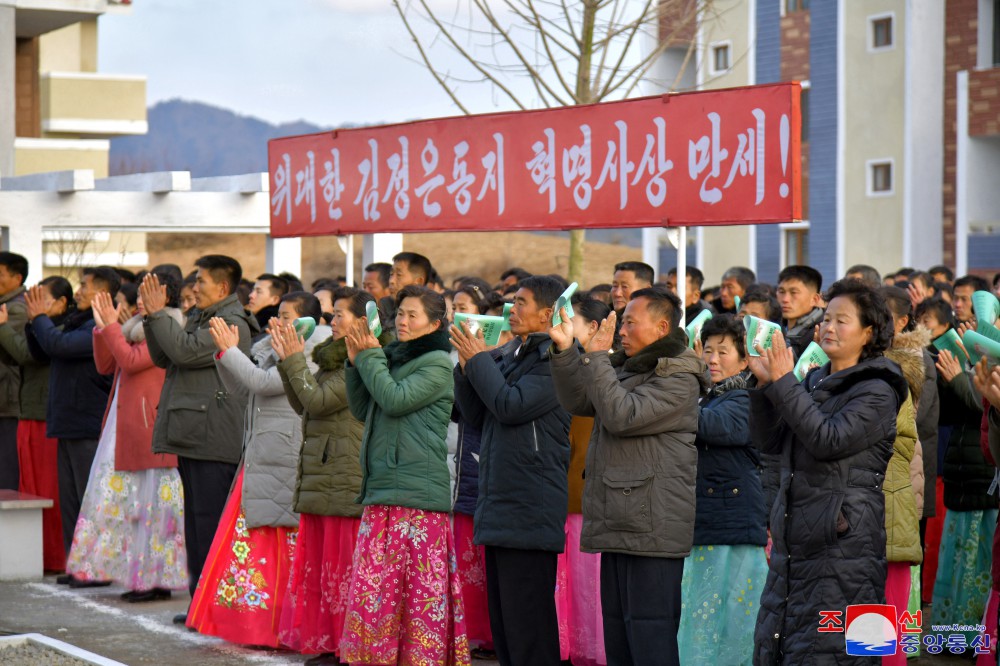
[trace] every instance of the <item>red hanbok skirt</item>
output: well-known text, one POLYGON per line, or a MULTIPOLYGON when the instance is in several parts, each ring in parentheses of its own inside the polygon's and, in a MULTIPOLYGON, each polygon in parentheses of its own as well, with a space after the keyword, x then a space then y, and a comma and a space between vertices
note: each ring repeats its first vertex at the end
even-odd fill
POLYGON ((324 516, 303 513, 300 517, 300 524, 289 584, 278 633, 281 643, 297 651, 305 653, 339 653, 339 644, 344 628, 349 595, 353 556, 360 522, 359 518, 324 516))
POLYGON ((213 635, 238 644, 273 647, 279 647, 278 629, 287 590, 297 532, 296 528, 274 527, 247 528, 241 505, 244 474, 241 468, 230 493, 188 613, 187 626, 203 634, 213 635))
POLYGON ((461 590, 456 573, 457 567, 453 537, 447 513, 393 506, 372 505, 365 507, 359 532, 350 589, 347 620, 341 647, 340 660, 350 663, 424 665, 468 665, 470 660, 461 590))
POLYGON ((46 437, 46 422, 37 420, 20 420, 17 427, 17 443, 20 472, 19 491, 53 500, 53 506, 42 511, 43 551, 43 567, 45 571, 60 572, 65 570, 66 552, 63 540, 59 496, 58 473, 58 440, 46 437))

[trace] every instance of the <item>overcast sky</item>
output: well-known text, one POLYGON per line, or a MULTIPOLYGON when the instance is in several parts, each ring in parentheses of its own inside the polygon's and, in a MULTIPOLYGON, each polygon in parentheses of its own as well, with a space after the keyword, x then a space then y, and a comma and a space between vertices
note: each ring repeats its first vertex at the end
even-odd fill
MULTIPOLYGON (((161 100, 177 98, 204 102, 277 123, 303 119, 326 127, 349 123, 366 124, 455 115, 460 112, 417 59, 417 51, 389 0, 244 0, 236 3, 205 0, 134 0, 130 15, 104 15, 100 20, 99 71, 110 74, 140 74, 148 76, 147 100, 150 106, 161 100)), ((473 113, 515 108, 487 85, 463 84, 458 95, 473 113)), ((441 67, 458 71, 461 62, 439 43, 432 53, 441 67)), ((461 0, 430 0, 430 4, 450 17, 461 0)), ((510 84, 528 99, 524 81, 510 84)), ((433 36, 432 29, 418 21, 422 35, 433 36)))

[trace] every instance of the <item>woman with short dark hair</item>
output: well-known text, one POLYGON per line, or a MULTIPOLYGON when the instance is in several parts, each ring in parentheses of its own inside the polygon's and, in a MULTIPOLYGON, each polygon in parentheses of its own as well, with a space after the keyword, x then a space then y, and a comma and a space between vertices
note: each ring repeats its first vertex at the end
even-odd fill
POLYGON ((756 616, 767 571, 765 548, 767 540, 765 499, 761 479, 759 454, 749 435, 749 391, 757 383, 748 368, 744 325, 734 315, 723 314, 707 320, 701 330, 702 357, 711 374, 712 388, 699 404, 698 432, 695 442, 698 452, 694 545, 685 562, 682 583, 682 610, 678 641, 682 664, 747 664, 751 659, 756 616))
MULTIPOLYGON (((842 622, 848 605, 884 603, 886 574, 885 500, 882 487, 896 434, 896 416, 909 391, 898 366, 883 356, 893 339, 893 321, 882 295, 856 280, 841 280, 826 293, 828 305, 819 328, 820 343, 830 362, 809 372, 800 383, 793 374, 794 356, 782 337, 776 334, 773 346, 750 360, 750 367, 761 387, 751 393, 750 428, 753 441, 762 452, 781 454, 781 481, 770 522, 773 546, 755 634, 754 664, 796 664, 827 660, 845 664, 845 636, 849 647, 895 640, 895 625, 888 622, 874 642, 869 634, 822 632, 820 611, 836 611, 842 622)), ((857 663, 870 663, 871 656, 856 658, 857 663)))
POLYGON ((347 336, 347 390, 351 413, 366 424, 361 451, 362 480, 359 500, 364 506, 352 573, 346 622, 340 657, 343 662, 374 664, 419 663, 468 664, 469 654, 461 592, 455 572, 455 550, 449 519, 451 500, 446 435, 454 400, 454 385, 444 297, 426 288, 410 285, 397 292, 396 341, 383 348, 362 318, 347 336))

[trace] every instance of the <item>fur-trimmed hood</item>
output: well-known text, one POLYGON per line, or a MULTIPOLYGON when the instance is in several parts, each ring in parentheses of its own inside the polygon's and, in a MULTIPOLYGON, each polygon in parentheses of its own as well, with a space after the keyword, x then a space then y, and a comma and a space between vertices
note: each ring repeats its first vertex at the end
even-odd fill
POLYGON ((892 347, 885 352, 885 357, 899 365, 915 402, 919 401, 926 374, 923 357, 923 350, 930 344, 931 336, 930 331, 923 327, 918 327, 912 331, 904 332, 894 336, 892 347))
POLYGON ((403 365, 431 351, 439 351, 450 352, 452 348, 449 335, 446 329, 440 329, 408 341, 395 340, 384 347, 384 352, 390 368, 403 365))

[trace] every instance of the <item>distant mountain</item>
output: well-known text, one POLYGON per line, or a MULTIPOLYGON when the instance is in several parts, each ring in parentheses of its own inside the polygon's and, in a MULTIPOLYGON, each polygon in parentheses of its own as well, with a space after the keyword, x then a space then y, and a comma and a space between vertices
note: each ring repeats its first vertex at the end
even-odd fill
MULTIPOLYGON (((203 103, 175 99, 158 103, 148 110, 149 129, 147 135, 116 138, 111 141, 110 174, 115 175, 172 170, 190 171, 193 178, 232 175, 267 171, 267 140, 278 137, 312 133, 334 129, 300 121, 275 125, 262 120, 203 103)), ((641 232, 637 229, 604 229, 587 231, 588 240, 634 247, 641 246, 641 232)), ((567 236, 568 232, 539 232, 567 236)), ((354 124, 344 124, 341 128, 358 127, 354 124)))
POLYGON ((146 135, 117 138, 111 141, 110 175, 173 170, 190 171, 193 177, 223 176, 267 171, 267 140, 277 137, 318 132, 330 129, 302 121, 275 125, 253 117, 243 116, 228 110, 201 103, 176 99, 158 103, 148 110, 149 131, 146 135))

